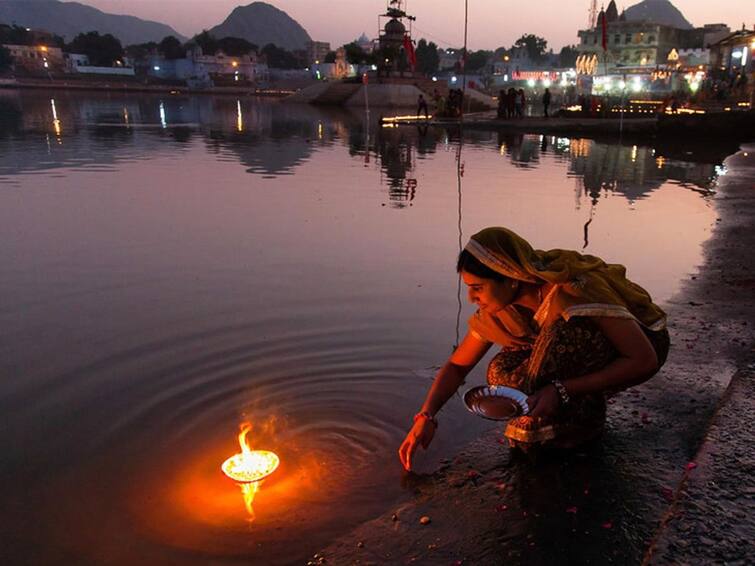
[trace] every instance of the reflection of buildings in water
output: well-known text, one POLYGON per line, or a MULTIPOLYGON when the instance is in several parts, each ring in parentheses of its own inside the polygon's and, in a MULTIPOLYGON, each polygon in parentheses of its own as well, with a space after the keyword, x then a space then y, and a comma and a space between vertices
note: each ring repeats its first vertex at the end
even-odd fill
POLYGON ((4 91, 0 90, 0 139, 15 135, 23 129, 23 114, 17 100, 3 95, 4 91))
POLYGON ((236 155, 249 173, 273 176, 293 173, 296 167, 311 157, 317 147, 331 145, 336 138, 348 139, 350 131, 346 123, 346 115, 342 112, 324 112, 307 105, 295 105, 272 103, 262 104, 247 100, 208 97, 203 107, 199 109, 197 118, 206 132, 206 144, 211 152, 230 151, 236 155))
POLYGON ((17 91, 9 91, 9 95, 3 97, 8 104, 12 105, 21 113, 23 130, 30 132, 44 132, 55 133, 54 120, 59 120, 61 133, 76 131, 79 127, 109 124, 126 126, 144 121, 143 115, 149 103, 142 98, 124 97, 90 94, 83 96, 79 93, 74 93, 63 91, 50 92, 34 91, 24 92, 23 96, 17 91))
MULTIPOLYGON (((32 171, 52 170, 63 167, 75 167, 113 164, 119 161, 148 158, 166 147, 162 142, 166 136, 175 141, 187 140, 191 131, 185 127, 173 127, 164 130, 154 123, 145 122, 145 116, 156 115, 159 111, 158 98, 149 98, 60 92, 50 93, 32 91, 24 94, 12 93, 10 97, 3 97, 6 104, 10 103, 18 112, 17 127, 8 134, 13 137, 0 152, 0 175, 12 175, 32 171)), ((175 145, 170 151, 176 151, 175 145)))
POLYGON ((580 138, 564 138, 553 136, 526 135, 499 131, 497 139, 498 150, 501 156, 507 156, 515 167, 530 168, 539 162, 543 154, 548 154, 558 161, 569 160, 569 173, 579 180, 580 190, 596 201, 604 192, 617 192, 631 202, 644 198, 669 180, 696 187, 708 193, 715 177, 715 165, 657 158, 654 150, 648 147, 598 143, 592 140, 580 138))
POLYGON ((609 192, 620 194, 632 203, 644 198, 670 180, 687 185, 692 185, 706 192, 710 192, 711 182, 715 175, 714 164, 698 164, 680 161, 670 161, 657 158, 653 149, 648 147, 613 144, 609 145, 590 141, 585 145, 583 140, 575 141, 570 145, 573 149, 570 164, 570 173, 577 175, 582 180, 583 192, 594 204, 602 193, 609 192))
POLYGON ((305 105, 287 105, 232 98, 204 96, 192 97, 164 95, 127 95, 88 93, 48 93, 33 91, 20 95, 19 91, 3 91, 0 95, 0 121, 3 125, 0 137, 9 136, 27 143, 10 143, 0 154, 0 171, 3 175, 78 165, 111 164, 122 159, 147 159, 162 151, 184 151, 192 137, 201 131, 211 151, 230 150, 254 173, 274 175, 289 172, 310 155, 318 144, 331 144, 334 137, 347 135, 348 129, 340 115, 323 112, 305 105), (35 143, 44 134, 45 143, 35 143), (166 138, 176 143, 168 145, 164 144, 166 138))
POLYGON ((498 132, 497 145, 502 156, 507 156, 515 167, 524 169, 531 168, 539 162, 541 149, 541 136, 533 135, 527 135, 509 132, 498 132))
MULTIPOLYGON (((411 204, 415 197, 418 185, 413 173, 418 157, 435 153, 437 144, 443 135, 437 128, 430 129, 424 126, 412 127, 379 128, 376 136, 374 152, 379 161, 381 172, 387 179, 389 205, 395 208, 402 208, 411 204)), ((350 136, 350 151, 352 155, 363 154, 368 155, 372 148, 364 146, 366 136, 350 136)))
POLYGON ((568 161, 569 175, 575 177, 576 189, 576 209, 581 207, 583 198, 587 196, 590 206, 590 215, 585 226, 585 245, 588 245, 588 227, 597 211, 599 199, 613 193, 623 196, 631 204, 638 200, 643 199, 669 181, 674 182, 707 195, 711 194, 716 178, 716 165, 668 159, 656 155, 656 151, 648 147, 598 143, 591 140, 578 138, 572 139, 553 136, 538 136, 499 132, 497 141, 499 154, 508 158, 515 167, 528 168, 540 161, 542 155, 548 154, 556 161, 568 161))
POLYGON ((312 140, 320 140, 325 127, 315 121, 290 116, 282 105, 256 105, 250 102, 233 99, 213 99, 203 110, 202 114, 206 117, 212 116, 212 121, 202 121, 205 137, 205 144, 211 153, 231 152, 244 165, 249 173, 270 176, 291 174, 296 167, 309 158, 314 150, 312 140))
POLYGON ((297 166, 309 159, 314 150, 313 145, 305 139, 297 138, 291 138, 284 141, 279 139, 273 140, 267 137, 250 134, 231 135, 220 132, 212 132, 206 140, 207 147, 212 153, 231 152, 245 166, 248 173, 257 174, 269 177, 292 174, 297 166))
MULTIPOLYGON (((414 173, 418 160, 437 152, 439 146, 448 151, 456 151, 460 142, 458 128, 441 129, 420 124, 410 126, 384 127, 377 129, 374 147, 366 147, 367 136, 363 124, 361 129, 352 129, 349 138, 349 151, 352 156, 361 156, 365 163, 369 163, 372 152, 379 163, 381 174, 385 175, 388 188, 389 204, 398 209, 411 204, 417 193, 418 184, 414 173)), ((487 145, 495 139, 495 132, 473 131, 464 134, 464 143, 487 145)))

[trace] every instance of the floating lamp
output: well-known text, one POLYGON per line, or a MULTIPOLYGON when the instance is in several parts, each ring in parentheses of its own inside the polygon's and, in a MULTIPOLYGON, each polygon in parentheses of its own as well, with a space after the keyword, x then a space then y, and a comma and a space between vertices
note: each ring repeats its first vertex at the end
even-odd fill
POLYGON ((280 463, 280 459, 274 452, 263 450, 250 450, 245 438, 251 429, 251 424, 244 423, 238 436, 241 452, 229 458, 222 464, 221 468, 225 475, 240 485, 246 510, 250 517, 250 522, 256 518, 253 508, 253 501, 262 481, 276 471, 280 463))
POLYGON ((239 443, 242 451, 227 459, 221 466, 222 471, 231 479, 241 484, 257 483, 269 476, 277 469, 280 463, 280 459, 274 452, 263 450, 251 450, 246 442, 246 437, 251 429, 251 424, 245 422, 238 437, 239 443))

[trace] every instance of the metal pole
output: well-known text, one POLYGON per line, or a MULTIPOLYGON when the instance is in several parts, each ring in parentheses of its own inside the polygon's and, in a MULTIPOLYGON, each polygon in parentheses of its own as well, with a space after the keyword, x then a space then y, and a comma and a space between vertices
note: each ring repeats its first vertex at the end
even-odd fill
POLYGON ((623 134, 623 126, 624 108, 623 106, 625 97, 626 81, 626 74, 622 74, 622 84, 623 82, 622 93, 620 103, 620 129, 619 127, 620 138, 623 134))
POLYGON ((468 30, 468 0, 465 0, 465 13, 464 36, 464 45, 463 49, 464 57, 463 64, 464 62, 462 77, 463 84, 462 87, 461 115, 460 118, 463 124, 464 108, 464 102, 466 91, 467 82, 466 77, 467 52, 468 30))

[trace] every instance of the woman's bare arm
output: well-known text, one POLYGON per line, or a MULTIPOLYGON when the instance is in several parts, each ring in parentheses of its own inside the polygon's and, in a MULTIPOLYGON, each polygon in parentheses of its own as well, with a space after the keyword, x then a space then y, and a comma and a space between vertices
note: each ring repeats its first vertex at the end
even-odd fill
MULTIPOLYGON (((446 363, 438 372, 425 400, 420 412, 425 413, 433 417, 456 391, 466 376, 485 354, 492 344, 476 339, 472 334, 468 334, 446 363)), ((399 458, 407 471, 412 470, 412 458, 418 446, 427 448, 432 440, 435 432, 436 423, 434 419, 425 417, 416 419, 399 449, 399 458)))
POLYGON ((575 396, 617 389, 624 389, 642 383, 654 375, 658 369, 658 360, 654 348, 637 322, 631 319, 600 317, 593 317, 592 319, 617 350, 619 357, 601 370, 565 381, 564 384, 569 394, 575 396))
POLYGON ((458 347, 453 353, 443 367, 439 370, 422 406, 421 412, 426 412, 432 415, 436 414, 461 385, 468 374, 489 350, 491 343, 482 341, 471 334, 467 334, 458 347))

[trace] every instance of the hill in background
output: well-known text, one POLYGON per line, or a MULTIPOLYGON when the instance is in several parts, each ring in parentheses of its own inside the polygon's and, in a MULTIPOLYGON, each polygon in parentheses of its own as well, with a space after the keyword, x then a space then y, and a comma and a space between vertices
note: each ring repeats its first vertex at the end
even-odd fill
POLYGON ((133 16, 109 14, 92 7, 75 2, 61 2, 57 0, 1 0, 0 5, 0 23, 11 24, 48 31, 63 37, 67 41, 71 41, 78 33, 96 31, 102 34, 111 34, 119 39, 123 45, 127 45, 154 41, 158 42, 169 34, 184 42, 185 38, 169 26, 161 23, 141 19, 133 16))
POLYGON ((240 6, 234 9, 224 22, 208 30, 214 37, 220 38, 229 36, 242 38, 261 47, 270 43, 290 51, 306 49, 307 43, 312 39, 303 27, 286 13, 269 4, 262 2, 255 2, 246 6, 240 6))
POLYGON ((626 9, 624 13, 627 20, 632 21, 649 21, 656 23, 668 25, 680 29, 693 29, 692 25, 676 7, 668 0, 645 0, 626 9))

